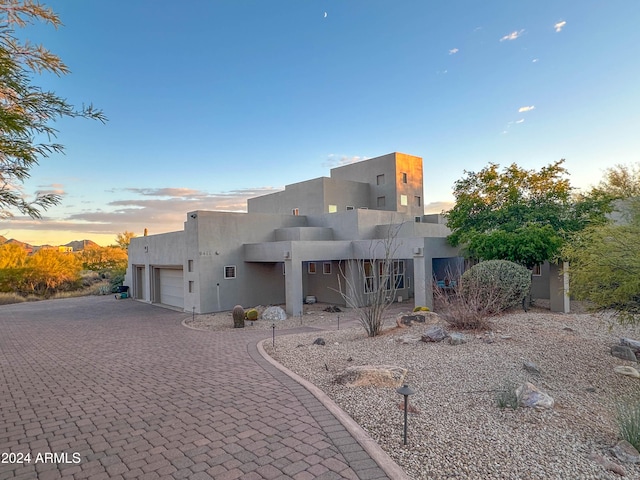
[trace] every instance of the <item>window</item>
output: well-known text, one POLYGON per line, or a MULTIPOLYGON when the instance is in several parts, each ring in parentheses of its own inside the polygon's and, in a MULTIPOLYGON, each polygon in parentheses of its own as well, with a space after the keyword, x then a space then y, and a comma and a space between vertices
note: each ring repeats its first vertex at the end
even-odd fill
POLYGON ((542 275, 541 270, 541 264, 536 264, 532 269, 532 276, 540 276, 542 275))
POLYGON ((309 262, 308 265, 308 273, 311 274, 315 274, 316 272, 316 263, 314 262, 309 262))
POLYGON ((415 223, 421 223, 421 218, 420 216, 416 216, 415 219, 415 223))
POLYGON ((297 216, 299 215, 299 208, 293 208, 292 211, 292 215, 297 216))
POLYGON ((401 289, 405 288, 405 263, 403 260, 393 261, 393 270, 395 289, 401 289))
POLYGON ((385 290, 391 290, 391 279, 392 277, 396 289, 405 289, 405 264, 404 260, 395 260, 390 262, 381 261, 378 266, 378 270, 380 285, 384 284, 385 290))
POLYGON ((401 173, 402 182, 403 184, 407 184, 408 182, 408 178, 407 173, 401 173))
POLYGON ((377 175, 376 180, 376 184, 379 185, 384 185, 385 181, 384 174, 379 174, 381 175, 377 175))
POLYGON ((188 272, 193 272, 193 260, 189 259, 188 262, 188 272))
POLYGON ((365 294, 374 292, 375 272, 372 261, 364 261, 363 265, 364 275, 364 292, 365 294))
POLYGON ((328 275, 330 275, 332 270, 331 266, 331 262, 324 262, 323 265, 323 274, 328 275))
POLYGON ((421 197, 419 196, 415 196, 414 198, 414 202, 415 206, 421 206, 421 197))
POLYGON ((346 211, 354 210, 355 209, 354 206, 346 206, 346 211))
POLYGON ((384 285, 385 290, 390 290, 391 286, 390 281, 390 271, 391 267, 390 263, 385 261, 381 261, 378 265, 378 273, 380 285, 384 285))
POLYGON ((328 205, 328 212, 331 213, 336 213, 337 211, 337 205, 328 205))
POLYGON ((227 279, 235 279, 236 277, 236 266, 234 265, 224 266, 224 278, 227 279))
POLYGON ((189 293, 193 293, 194 291, 194 281, 189 281, 188 284, 188 291, 189 293))
POLYGON ((407 206, 408 204, 408 199, 407 195, 400 195, 400 204, 403 206, 407 206))
POLYGON ((380 196, 382 197, 377 197, 377 206, 380 207, 385 207, 386 203, 386 199, 385 196, 380 196))

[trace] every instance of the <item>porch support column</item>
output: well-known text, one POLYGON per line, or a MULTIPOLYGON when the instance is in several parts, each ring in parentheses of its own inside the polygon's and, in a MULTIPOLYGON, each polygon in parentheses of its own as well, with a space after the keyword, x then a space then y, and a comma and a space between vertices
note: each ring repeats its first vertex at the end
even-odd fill
POLYGON ((570 311, 569 283, 568 262, 559 261, 560 263, 550 263, 549 277, 550 299, 550 310, 554 312, 569 313, 570 311))
MULTIPOLYGON (((414 280, 414 307, 421 306, 427 306, 432 307, 427 302, 432 300, 427 297, 426 262, 422 248, 415 248, 413 258, 414 280)), ((431 294, 431 288, 427 289, 431 294)))
POLYGON ((285 253, 285 289, 286 313, 291 316, 301 316, 303 313, 303 299, 302 276, 302 262, 298 259, 294 257, 293 251, 289 251, 285 253))

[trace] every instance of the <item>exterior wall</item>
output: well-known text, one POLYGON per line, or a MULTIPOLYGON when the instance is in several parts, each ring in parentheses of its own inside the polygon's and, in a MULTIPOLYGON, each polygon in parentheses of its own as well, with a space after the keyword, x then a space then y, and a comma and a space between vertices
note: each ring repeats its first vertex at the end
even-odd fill
POLYGON ((531 296, 533 300, 538 299, 550 299, 550 266, 549 262, 545 262, 540 265, 540 271, 541 275, 532 275, 531 296))

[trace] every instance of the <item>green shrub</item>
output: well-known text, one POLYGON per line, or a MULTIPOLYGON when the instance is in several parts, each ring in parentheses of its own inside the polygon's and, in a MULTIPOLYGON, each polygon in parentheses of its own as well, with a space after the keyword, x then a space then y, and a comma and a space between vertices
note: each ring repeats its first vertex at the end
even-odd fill
POLYGON ((633 399, 619 404, 616 418, 618 425, 621 437, 635 447, 635 448, 640 450, 640 401, 633 399))
POLYGON ((257 309, 253 308, 251 308, 245 312, 245 318, 248 320, 253 321, 257 320, 259 315, 257 309))
POLYGON ((463 274, 459 285, 463 299, 473 299, 475 303, 480 303, 487 314, 496 314, 507 309, 521 304, 530 290, 531 284, 531 272, 525 267, 506 260, 491 260, 478 263, 463 274))
POLYGON ((518 400, 516 392, 516 387, 513 381, 509 379, 505 379, 501 385, 495 390, 495 397, 496 403, 499 408, 503 409, 508 407, 514 410, 518 408, 518 400))

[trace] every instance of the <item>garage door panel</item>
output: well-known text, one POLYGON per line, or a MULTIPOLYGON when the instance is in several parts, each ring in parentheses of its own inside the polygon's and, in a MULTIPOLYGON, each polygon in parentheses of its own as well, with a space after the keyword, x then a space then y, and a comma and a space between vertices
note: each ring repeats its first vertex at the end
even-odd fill
POLYGON ((162 268, 159 275, 160 281, 160 303, 181 308, 184 308, 184 284, 183 271, 178 269, 172 269, 162 268))

